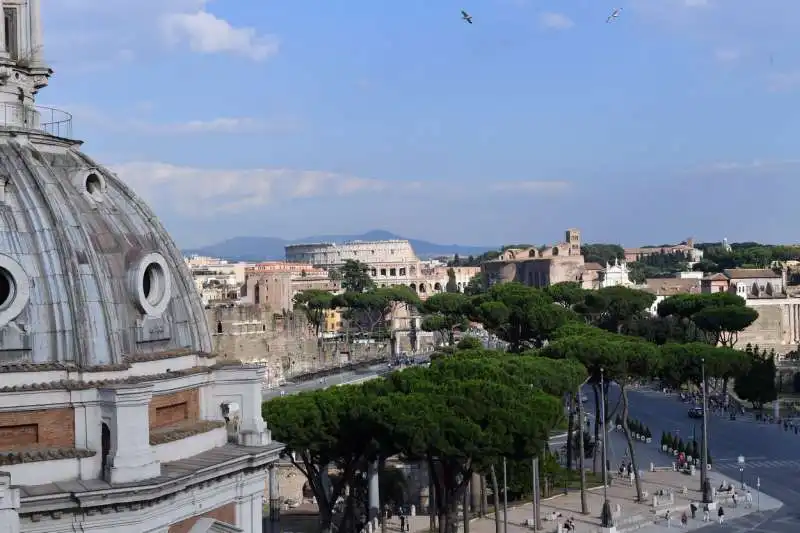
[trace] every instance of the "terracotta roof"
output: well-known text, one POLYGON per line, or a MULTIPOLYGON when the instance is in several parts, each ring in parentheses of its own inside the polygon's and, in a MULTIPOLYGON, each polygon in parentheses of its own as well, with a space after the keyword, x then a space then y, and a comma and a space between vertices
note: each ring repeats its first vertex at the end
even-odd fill
POLYGON ((677 294, 684 294, 700 292, 700 279, 662 278, 651 278, 645 280, 645 286, 641 289, 654 294, 666 296, 677 294))
POLYGON ((729 279, 728 277, 721 273, 717 273, 710 276, 702 278, 702 281, 728 281, 729 279))
POLYGON ((722 272, 730 279, 746 279, 769 278, 781 278, 781 275, 776 273, 770 269, 727 269, 722 272))
POLYGON ((587 262, 589 263, 585 263, 584 268, 586 270, 602 270, 604 267, 598 263, 594 262, 587 262))

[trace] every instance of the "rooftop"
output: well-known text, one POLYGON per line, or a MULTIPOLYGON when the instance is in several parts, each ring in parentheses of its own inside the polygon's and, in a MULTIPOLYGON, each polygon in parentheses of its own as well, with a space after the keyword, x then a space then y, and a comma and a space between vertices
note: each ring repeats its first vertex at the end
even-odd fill
POLYGON ((748 279, 771 278, 781 278, 782 276, 769 269, 748 269, 741 268, 737 269, 724 269, 722 273, 730 279, 748 279))

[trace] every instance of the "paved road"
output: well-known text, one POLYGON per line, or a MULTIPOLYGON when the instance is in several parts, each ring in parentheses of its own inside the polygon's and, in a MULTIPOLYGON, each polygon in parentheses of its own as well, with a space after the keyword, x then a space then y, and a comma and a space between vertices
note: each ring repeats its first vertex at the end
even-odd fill
MULTIPOLYGON (((725 417, 710 415, 709 420, 709 447, 716 471, 737 480, 742 477, 737 462, 738 456, 743 455, 746 461, 743 477, 747 484, 754 486, 759 478, 763 492, 783 502, 784 507, 776 511, 757 513, 723 526, 710 526, 703 530, 709 533, 733 532, 742 533, 749 531, 764 533, 797 533, 800 529, 800 453, 800 435, 784 431, 782 425, 758 423, 750 419, 731 421, 725 417)), ((662 431, 677 432, 685 440, 690 440, 692 433, 701 434, 701 422, 687 418, 688 407, 676 398, 654 391, 630 392, 631 418, 639 420, 650 427, 654 437, 652 444, 638 443, 636 447, 638 462, 645 470, 651 461, 659 465, 671 464, 670 458, 660 452, 659 442, 662 431)), ((620 462, 625 448, 625 441, 621 434, 613 432, 608 444, 612 468, 620 462)), ((619 389, 613 388, 609 396, 611 406, 615 405, 619 397, 619 389)), ((593 401, 593 394, 587 389, 586 395, 593 401)), ((594 411, 591 400, 586 410, 594 411)))
POLYGON ((327 377, 325 381, 320 383, 319 379, 312 379, 308 381, 288 384, 283 386, 270 389, 263 389, 262 394, 263 400, 268 400, 279 396, 282 390, 287 394, 296 394, 302 392, 306 392, 337 385, 357 382, 389 373, 391 369, 386 363, 374 365, 357 371, 348 371, 333 375, 327 377))

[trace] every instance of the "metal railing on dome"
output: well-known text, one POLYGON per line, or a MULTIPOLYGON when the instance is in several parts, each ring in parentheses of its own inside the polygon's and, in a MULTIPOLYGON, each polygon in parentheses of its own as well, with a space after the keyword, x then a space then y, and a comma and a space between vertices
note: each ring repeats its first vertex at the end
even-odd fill
POLYGON ((43 106, 29 106, 18 103, 5 102, 0 104, 0 127, 21 128, 36 130, 59 137, 66 138, 72 138, 72 114, 55 108, 43 106))

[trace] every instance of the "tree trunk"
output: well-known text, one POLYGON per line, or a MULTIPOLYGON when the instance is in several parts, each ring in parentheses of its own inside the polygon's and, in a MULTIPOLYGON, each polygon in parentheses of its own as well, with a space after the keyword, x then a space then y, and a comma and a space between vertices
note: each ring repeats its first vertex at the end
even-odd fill
MULTIPOLYGON (((574 450, 573 441, 575 417, 575 408, 574 404, 575 402, 574 397, 571 393, 569 396, 569 405, 568 428, 567 440, 566 459, 566 465, 568 473, 572 471, 574 450)), ((580 390, 576 401, 580 404, 580 390)), ((582 432, 578 435, 582 438, 582 432)), ((580 419, 578 423, 581 423, 580 419)))
POLYGON ((500 499, 500 494, 495 466, 492 464, 490 474, 493 493, 493 503, 495 519, 495 533, 502 533, 499 499, 500 499))
POLYGON ((485 474, 481 474, 480 478, 481 486, 480 516, 485 517, 488 512, 488 496, 486 476, 485 474))
POLYGON ((463 533, 469 533, 470 527, 470 520, 471 516, 470 509, 470 487, 471 486, 467 485, 467 489, 464 491, 464 495, 462 499, 463 513, 463 533))
MULTIPOLYGON (((585 454, 583 432, 579 433, 578 448, 578 463, 580 483, 581 508, 581 512, 585 515, 589 513, 587 500, 586 485, 584 460, 585 462, 585 454)), ((580 400, 580 394, 581 388, 579 388, 578 395, 577 413, 580 424, 583 418, 582 402, 580 400)))
POLYGON ((641 482, 639 476, 639 471, 633 443, 628 426, 629 406, 627 391, 626 387, 620 384, 623 406, 622 423, 626 439, 636 486, 637 501, 643 502, 641 482))
POLYGON ((430 467, 429 476, 429 508, 430 530, 432 533, 436 531, 437 525, 437 519, 436 521, 437 511, 438 499, 436 495, 436 488, 433 479, 433 474, 432 467, 430 467))

